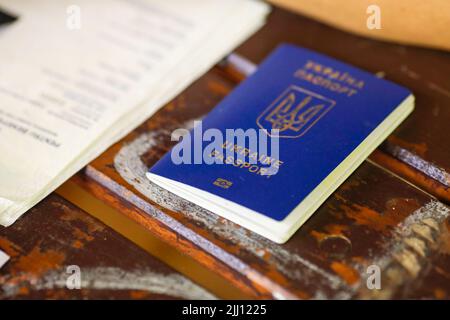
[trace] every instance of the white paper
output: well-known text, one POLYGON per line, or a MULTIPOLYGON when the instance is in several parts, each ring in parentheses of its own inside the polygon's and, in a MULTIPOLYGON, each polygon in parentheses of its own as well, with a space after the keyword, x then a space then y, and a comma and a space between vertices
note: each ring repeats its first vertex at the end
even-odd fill
POLYGON ((0 251, 0 269, 7 263, 10 258, 6 253, 1 250, 0 251))
POLYGON ((63 0, 0 0, 0 5, 18 14, 20 19, 3 31, 0 41, 0 224, 7 226, 13 223, 17 218, 108 147, 143 121, 218 61, 262 25, 269 8, 261 2, 238 0, 96 0, 77 0, 76 4, 80 9, 81 30, 72 30, 67 27, 67 10, 74 2, 63 0))

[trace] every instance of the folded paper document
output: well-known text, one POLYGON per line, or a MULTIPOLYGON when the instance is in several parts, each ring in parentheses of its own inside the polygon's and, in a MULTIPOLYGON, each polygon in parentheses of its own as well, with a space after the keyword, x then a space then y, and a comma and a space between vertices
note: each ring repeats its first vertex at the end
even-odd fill
POLYGON ((269 9, 265 3, 248 0, 128 0, 77 1, 59 0, 0 0, 0 7, 19 18, 1 29, 0 38, 0 224, 7 226, 107 148, 147 118, 262 26, 269 9))

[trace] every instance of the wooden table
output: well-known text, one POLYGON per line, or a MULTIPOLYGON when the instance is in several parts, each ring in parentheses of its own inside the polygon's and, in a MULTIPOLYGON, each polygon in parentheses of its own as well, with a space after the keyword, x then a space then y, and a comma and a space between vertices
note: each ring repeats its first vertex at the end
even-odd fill
MULTIPOLYGON (((223 67, 213 68, 170 103, 77 174, 70 181, 117 210, 125 217, 138 223, 148 231, 224 278, 246 294, 256 298, 450 298, 450 221, 448 204, 450 200, 450 147, 448 129, 450 121, 450 53, 379 42, 351 35, 281 9, 274 9, 266 26, 239 48, 236 52, 257 64, 281 42, 289 42, 313 49, 367 70, 410 88, 416 96, 416 108, 412 115, 386 140, 317 211, 307 223, 284 245, 276 244, 211 213, 152 184, 145 177, 146 170, 171 148, 170 134, 175 128, 188 127, 195 120, 204 116, 237 85, 241 77, 223 67), (374 266, 381 268, 382 290, 371 290, 367 288, 368 271, 374 266)), ((33 215, 29 214, 22 219, 24 224, 33 215)))
POLYGON ((22 219, 9 228, 0 227, 0 248, 12 258, 0 271, 0 299, 121 299, 212 299, 214 296, 185 277, 149 255, 143 250, 105 225, 57 195, 51 195, 33 209, 22 219), (79 272, 81 290, 77 290, 75 272, 79 272))

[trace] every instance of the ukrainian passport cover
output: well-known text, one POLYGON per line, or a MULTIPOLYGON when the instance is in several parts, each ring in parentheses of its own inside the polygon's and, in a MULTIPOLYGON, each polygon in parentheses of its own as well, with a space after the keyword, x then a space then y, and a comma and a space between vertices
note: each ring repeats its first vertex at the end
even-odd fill
POLYGON ((414 108, 414 97, 408 89, 332 58, 300 47, 285 44, 278 47, 260 66, 256 72, 243 82, 190 131, 186 133, 178 144, 150 169, 147 175, 150 180, 168 190, 211 211, 276 242, 283 243, 303 224, 326 199, 406 117, 414 108))

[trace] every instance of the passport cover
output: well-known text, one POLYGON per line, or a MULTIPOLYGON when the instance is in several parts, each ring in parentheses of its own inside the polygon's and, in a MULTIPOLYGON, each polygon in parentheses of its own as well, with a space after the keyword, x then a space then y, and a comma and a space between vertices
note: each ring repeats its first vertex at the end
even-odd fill
POLYGON ((403 102, 411 95, 410 91, 398 85, 321 54, 285 43, 278 47, 259 67, 257 71, 242 83, 207 115, 202 124, 203 129, 216 128, 223 132, 224 137, 226 128, 259 129, 269 130, 275 128, 279 129, 279 159, 282 163, 277 174, 267 177, 233 165, 219 164, 181 164, 177 165, 172 162, 170 152, 152 167, 149 172, 197 188, 241 205, 277 221, 283 220, 384 120, 403 102))

